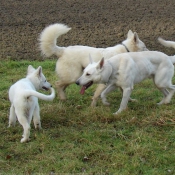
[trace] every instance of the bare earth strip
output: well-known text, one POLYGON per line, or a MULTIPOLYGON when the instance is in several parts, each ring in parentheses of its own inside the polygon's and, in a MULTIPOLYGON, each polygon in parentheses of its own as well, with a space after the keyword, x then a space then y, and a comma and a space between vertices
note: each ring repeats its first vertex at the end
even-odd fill
POLYGON ((72 28, 70 32, 59 39, 58 44, 62 46, 75 45, 75 44, 102 47, 112 46, 122 41, 126 36, 128 30, 130 29, 137 32, 142 40, 145 42, 150 50, 157 50, 165 52, 168 54, 173 54, 174 50, 165 48, 157 42, 157 39, 160 35, 166 39, 175 40, 175 26, 174 19, 175 13, 174 9, 175 5, 175 0, 146 0, 127 0, 123 1, 109 0, 90 0, 86 1, 78 0, 68 0, 64 1, 58 0, 42 1, 30 0, 16 1, 6 0, 1 2, 0 13, 0 40, 1 46, 0 59, 10 58, 13 59, 42 59, 37 44, 38 43, 37 39, 40 33, 43 29, 46 26, 53 23, 62 23, 66 24, 72 28))

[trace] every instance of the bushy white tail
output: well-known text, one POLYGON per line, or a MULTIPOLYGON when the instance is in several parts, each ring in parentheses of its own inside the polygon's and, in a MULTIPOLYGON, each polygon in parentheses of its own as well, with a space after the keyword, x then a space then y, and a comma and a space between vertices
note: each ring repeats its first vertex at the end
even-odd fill
POLYGON ((49 57, 53 55, 57 55, 56 56, 60 57, 62 52, 61 51, 61 47, 59 47, 56 45, 57 41, 57 38, 62 35, 68 32, 71 28, 70 28, 63 24, 56 23, 56 24, 49 25, 49 26, 44 29, 40 35, 39 40, 39 47, 41 51, 42 54, 48 57, 49 57))
POLYGON ((171 47, 175 49, 175 42, 173 41, 167 41, 159 37, 158 40, 160 43, 166 47, 171 47))
POLYGON ((34 96, 40 99, 47 101, 52 101, 55 97, 55 91, 52 87, 51 90, 51 94, 50 95, 46 95, 33 90, 27 90, 25 91, 25 95, 26 97, 33 96, 34 96))

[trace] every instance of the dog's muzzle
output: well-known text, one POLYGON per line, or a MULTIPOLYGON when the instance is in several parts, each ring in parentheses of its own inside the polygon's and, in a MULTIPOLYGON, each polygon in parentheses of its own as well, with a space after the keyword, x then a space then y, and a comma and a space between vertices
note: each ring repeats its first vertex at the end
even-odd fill
POLYGON ((79 85, 80 85, 78 80, 77 82, 76 80, 76 84, 79 85))

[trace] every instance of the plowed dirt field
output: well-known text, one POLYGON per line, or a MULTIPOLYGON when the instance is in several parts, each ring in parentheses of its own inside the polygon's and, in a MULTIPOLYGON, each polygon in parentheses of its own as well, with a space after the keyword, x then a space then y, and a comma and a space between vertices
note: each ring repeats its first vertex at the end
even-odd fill
POLYGON ((151 50, 157 50, 165 52, 166 54, 173 55, 175 50, 169 48, 165 48, 157 42, 157 38, 161 36, 166 39, 173 40, 175 41, 175 0, 127 0, 123 1, 115 0, 64 0, 66 1, 58 0, 29 0, 14 0, 2 0, 0 7, 0 47, 1 45, 0 54, 0 60, 8 58, 16 60, 25 59, 29 59, 33 60, 38 59, 43 59, 38 48, 38 36, 43 29, 50 24, 57 23, 64 23, 73 29, 58 40, 58 46, 81 45, 87 45, 97 47, 103 47, 112 46, 117 44, 124 40, 129 29, 137 32, 140 38, 147 46, 151 50))

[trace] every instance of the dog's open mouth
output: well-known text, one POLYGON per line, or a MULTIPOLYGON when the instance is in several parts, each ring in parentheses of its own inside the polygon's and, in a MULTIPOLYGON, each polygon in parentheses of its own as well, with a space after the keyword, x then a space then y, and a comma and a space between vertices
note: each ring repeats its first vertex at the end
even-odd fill
POLYGON ((93 81, 91 81, 86 84, 82 86, 80 93, 81 94, 83 95, 85 92, 85 90, 89 88, 93 83, 93 81))
POLYGON ((50 89, 48 88, 43 86, 42 89, 43 89, 47 91, 50 89))

